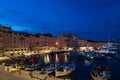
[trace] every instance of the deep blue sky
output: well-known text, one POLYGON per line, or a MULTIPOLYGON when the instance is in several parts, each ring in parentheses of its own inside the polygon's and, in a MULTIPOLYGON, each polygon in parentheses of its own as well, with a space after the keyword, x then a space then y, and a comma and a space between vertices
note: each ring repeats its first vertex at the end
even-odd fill
POLYGON ((108 38, 108 34, 110 39, 119 39, 120 41, 120 0, 0 0, 0 24, 7 25, 7 26, 11 25, 14 30, 34 32, 38 32, 43 33, 49 32, 53 33, 53 35, 57 36, 63 33, 67 33, 74 34, 80 37, 85 38, 96 40, 107 40, 108 38))

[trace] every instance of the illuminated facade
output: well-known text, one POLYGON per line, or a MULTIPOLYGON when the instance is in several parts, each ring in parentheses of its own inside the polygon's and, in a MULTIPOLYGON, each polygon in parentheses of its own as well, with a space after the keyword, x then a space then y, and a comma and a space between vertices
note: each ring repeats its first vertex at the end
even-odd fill
POLYGON ((55 47, 56 45, 56 38, 52 37, 44 36, 40 36, 40 46, 42 46, 55 47))
POLYGON ((12 43, 12 38, 11 35, 12 37, 11 33, 12 31, 11 27, 7 27, 3 26, 0 25, 0 49, 9 48, 11 47, 12 43))
POLYGON ((84 47, 92 47, 96 49, 103 46, 106 43, 102 42, 98 42, 86 40, 77 38, 76 36, 69 34, 63 34, 57 37, 57 38, 49 36, 45 36, 44 34, 44 36, 40 34, 30 34, 23 32, 13 32, 11 28, 11 27, 0 26, 0 48, 1 50, 7 48, 25 48, 40 47, 50 47, 65 48, 69 48, 84 47))
POLYGON ((79 47, 79 43, 78 45, 79 41, 79 40, 76 36, 68 34, 64 34, 58 37, 56 43, 58 44, 56 44, 58 48, 72 47, 79 47))

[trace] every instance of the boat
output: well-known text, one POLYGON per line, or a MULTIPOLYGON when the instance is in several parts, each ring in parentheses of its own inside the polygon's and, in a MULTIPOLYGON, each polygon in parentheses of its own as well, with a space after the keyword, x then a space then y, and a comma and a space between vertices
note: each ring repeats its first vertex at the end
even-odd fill
POLYGON ((88 60, 93 60, 94 56, 94 53, 90 52, 87 52, 83 53, 84 58, 88 60))
POLYGON ((75 62, 68 62, 66 53, 65 56, 65 64, 60 65, 60 67, 58 67, 55 71, 55 77, 64 76, 69 74, 74 71, 76 66, 75 62))
POLYGON ((93 59, 96 60, 106 60, 106 56, 102 54, 98 53, 100 54, 95 54, 93 59))
POLYGON ((97 67, 93 68, 93 69, 90 73, 92 80, 111 80, 110 67, 108 66, 104 67, 97 67))
POLYGON ((100 53, 109 54, 115 54, 120 52, 119 47, 117 45, 113 44, 108 44, 106 45, 101 48, 100 48, 94 52, 100 53))
POLYGON ((28 70, 27 71, 39 69, 43 66, 43 63, 41 62, 36 62, 38 63, 24 65, 24 70, 28 70))
POLYGON ((49 77, 47 73, 43 72, 41 72, 36 70, 31 72, 30 73, 31 78, 35 78, 41 80, 45 80, 49 77))
POLYGON ((59 65, 60 64, 54 63, 50 63, 49 65, 42 68, 41 71, 45 72, 49 74, 55 71, 59 65))
POLYGON ((43 66, 43 62, 39 60, 39 57, 31 56, 31 57, 25 60, 24 65, 24 69, 27 70, 35 70, 41 68, 43 66))
POLYGON ((60 66, 60 67, 55 70, 55 77, 64 76, 69 74, 75 70, 76 64, 73 62, 69 62, 71 63, 64 64, 60 66))
POLYGON ((45 60, 48 64, 44 67, 40 70, 47 73, 49 73, 47 74, 54 72, 57 67, 58 69, 59 63, 58 62, 59 60, 57 55, 56 53, 55 62, 54 63, 50 63, 49 55, 47 55, 45 60))

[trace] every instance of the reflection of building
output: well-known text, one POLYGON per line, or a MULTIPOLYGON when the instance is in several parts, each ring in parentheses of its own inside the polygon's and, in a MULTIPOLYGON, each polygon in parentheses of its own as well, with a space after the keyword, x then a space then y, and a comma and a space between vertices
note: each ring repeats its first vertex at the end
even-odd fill
POLYGON ((58 37, 56 43, 58 44, 56 44, 58 48, 72 47, 78 47, 79 46, 78 41, 79 40, 76 36, 68 34, 64 34, 58 37))

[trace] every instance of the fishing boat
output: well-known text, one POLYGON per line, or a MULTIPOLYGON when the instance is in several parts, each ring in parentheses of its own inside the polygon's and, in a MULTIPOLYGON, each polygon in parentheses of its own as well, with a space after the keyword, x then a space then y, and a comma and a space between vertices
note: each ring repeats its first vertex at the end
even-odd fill
POLYGON ((67 55, 65 53, 65 64, 60 65, 60 67, 58 67, 55 71, 55 77, 64 76, 69 74, 74 71, 76 66, 75 62, 68 62, 67 55))
POLYGON ((41 72, 36 70, 31 72, 30 73, 31 78, 35 78, 41 80, 46 80, 48 78, 48 74, 44 72, 41 72))
POLYGON ((43 63, 41 62, 36 63, 27 65, 24 66, 24 69, 28 71, 33 70, 40 69, 42 67, 43 63))
POLYGON ((92 79, 95 80, 110 80, 111 79, 110 68, 109 66, 105 67, 95 67, 90 73, 92 79))
POLYGON ((39 56, 38 58, 34 56, 31 56, 31 57, 25 60, 24 67, 25 70, 35 70, 41 68, 43 66, 43 62, 39 60, 39 56))

